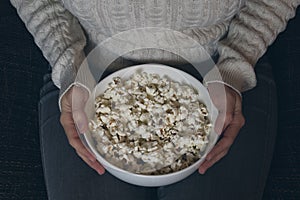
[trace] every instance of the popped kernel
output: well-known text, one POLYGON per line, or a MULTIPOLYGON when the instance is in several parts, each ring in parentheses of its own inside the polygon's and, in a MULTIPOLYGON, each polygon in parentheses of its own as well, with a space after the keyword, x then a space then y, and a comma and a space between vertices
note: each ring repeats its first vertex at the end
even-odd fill
POLYGON ((128 80, 123 80, 119 77, 114 77, 112 81, 108 86, 104 93, 95 98, 95 117, 90 121, 89 126, 93 137, 97 143, 97 149, 103 157, 113 164, 121 168, 135 173, 144 174, 164 174, 178 171, 192 164, 201 158, 201 153, 205 148, 208 142, 208 138, 211 128, 211 124, 208 118, 208 111, 205 105, 198 100, 198 95, 195 89, 185 84, 181 84, 170 80, 166 77, 161 77, 157 74, 150 74, 144 72, 140 73, 136 73, 128 80))

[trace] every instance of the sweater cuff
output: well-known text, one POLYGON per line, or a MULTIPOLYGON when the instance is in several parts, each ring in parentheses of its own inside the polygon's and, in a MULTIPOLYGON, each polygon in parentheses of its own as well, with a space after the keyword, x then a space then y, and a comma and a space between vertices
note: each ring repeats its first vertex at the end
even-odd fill
POLYGON ((74 82, 76 78, 77 72, 81 64, 85 57, 85 55, 82 51, 75 56, 75 57, 74 61, 69 64, 62 69, 59 70, 61 70, 60 73, 55 73, 55 69, 52 73, 52 78, 55 84, 59 89, 60 87, 59 100, 58 102, 60 111, 61 111, 61 100, 63 96, 64 95, 65 95, 74 84, 74 82))
POLYGON ((240 94, 240 93, 248 90, 251 89, 256 86, 256 78, 253 67, 248 63, 246 62, 234 59, 227 59, 217 64, 218 66, 218 70, 212 70, 207 73, 204 78, 204 84, 206 84, 214 82, 219 82, 226 83, 224 84, 231 87, 235 90, 240 94))

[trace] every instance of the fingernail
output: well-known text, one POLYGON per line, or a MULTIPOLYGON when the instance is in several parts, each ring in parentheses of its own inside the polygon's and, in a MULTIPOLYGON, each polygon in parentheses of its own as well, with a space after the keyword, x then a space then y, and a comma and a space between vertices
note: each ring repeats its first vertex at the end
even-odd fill
POLYGON ((198 172, 203 175, 205 174, 205 170, 203 169, 199 169, 198 172))
POLYGON ((102 170, 97 170, 97 171, 99 175, 103 175, 104 173, 104 171, 102 170))

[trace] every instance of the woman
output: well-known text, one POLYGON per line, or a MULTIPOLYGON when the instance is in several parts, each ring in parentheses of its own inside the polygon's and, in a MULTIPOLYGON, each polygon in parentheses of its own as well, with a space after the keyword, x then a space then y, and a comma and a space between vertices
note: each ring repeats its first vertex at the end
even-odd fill
MULTIPOLYGON (((79 156, 93 169, 104 176, 97 176, 88 169, 84 167, 67 145, 65 140, 60 133, 64 131, 57 126, 58 120, 49 115, 51 108, 41 113, 41 117, 46 119, 41 128, 42 149, 46 182, 49 198, 57 199, 194 199, 200 196, 205 199, 261 199, 263 189, 271 159, 276 129, 276 105, 274 89, 270 76, 270 67, 265 59, 256 64, 259 59, 281 31, 285 28, 287 21, 295 15, 296 7, 300 4, 300 0, 233 0, 223 1, 211 0, 186 1, 150 0, 141 1, 121 0, 117 1, 97 0, 86 1, 80 0, 11 0, 28 29, 33 35, 37 44, 40 48, 52 67, 52 79, 54 83, 60 90, 61 121, 69 142, 79 156), (146 27, 163 27, 179 31, 191 37, 204 46, 211 55, 219 54, 217 65, 222 76, 222 83, 212 74, 208 74, 205 78, 211 96, 219 111, 220 118, 225 117, 225 124, 216 131, 223 135, 217 144, 207 157, 205 162, 200 166, 199 172, 205 176, 200 176, 196 173, 180 183, 158 188, 146 188, 133 186, 117 180, 106 173, 101 165, 84 147, 80 141, 76 132, 72 112, 72 96, 77 91, 72 87, 78 68, 85 57, 91 49, 109 37, 127 30, 146 27), (244 124, 241 93, 254 88, 256 84, 256 77, 253 69, 254 65, 260 65, 265 69, 259 69, 258 80, 261 76, 261 85, 246 94, 243 99, 244 114, 247 122, 245 127, 240 131, 244 124), (227 110, 223 111, 222 103, 215 93, 214 89, 225 85, 227 110), (221 162, 217 162, 226 155, 231 147, 230 153, 221 162), (54 128, 50 129, 50 124, 54 124, 54 128), (237 171, 237 175, 232 174, 237 171)), ((145 51, 147 55, 144 59, 145 52, 137 52, 132 57, 135 61, 151 59, 160 62, 162 58, 170 62, 176 62, 176 58, 165 52, 157 56, 150 57, 157 54, 145 51)), ((45 99, 44 106, 53 103, 53 99, 45 99)), ((83 125, 79 129, 82 133, 87 128, 83 125)), ((121 61, 124 66, 131 64, 121 61)), ((53 112, 53 116, 58 113, 53 112)))

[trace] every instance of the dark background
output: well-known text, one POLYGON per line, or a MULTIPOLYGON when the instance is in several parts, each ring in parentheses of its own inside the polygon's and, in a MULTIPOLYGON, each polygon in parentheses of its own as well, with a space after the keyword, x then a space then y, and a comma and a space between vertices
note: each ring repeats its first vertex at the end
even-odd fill
MULTIPOLYGON (((0 200, 13 199, 47 199, 46 195, 40 154, 38 120, 38 110, 39 91, 43 82, 43 76, 48 70, 48 65, 41 52, 34 43, 33 39, 26 29, 8 0, 0 0, 0 200)), ((300 199, 300 101, 300 12, 298 8, 297 16, 289 22, 287 30, 281 33, 273 45, 269 48, 267 55, 273 67, 275 79, 278 90, 279 107, 278 132, 274 155, 270 172, 263 199, 300 199)))

